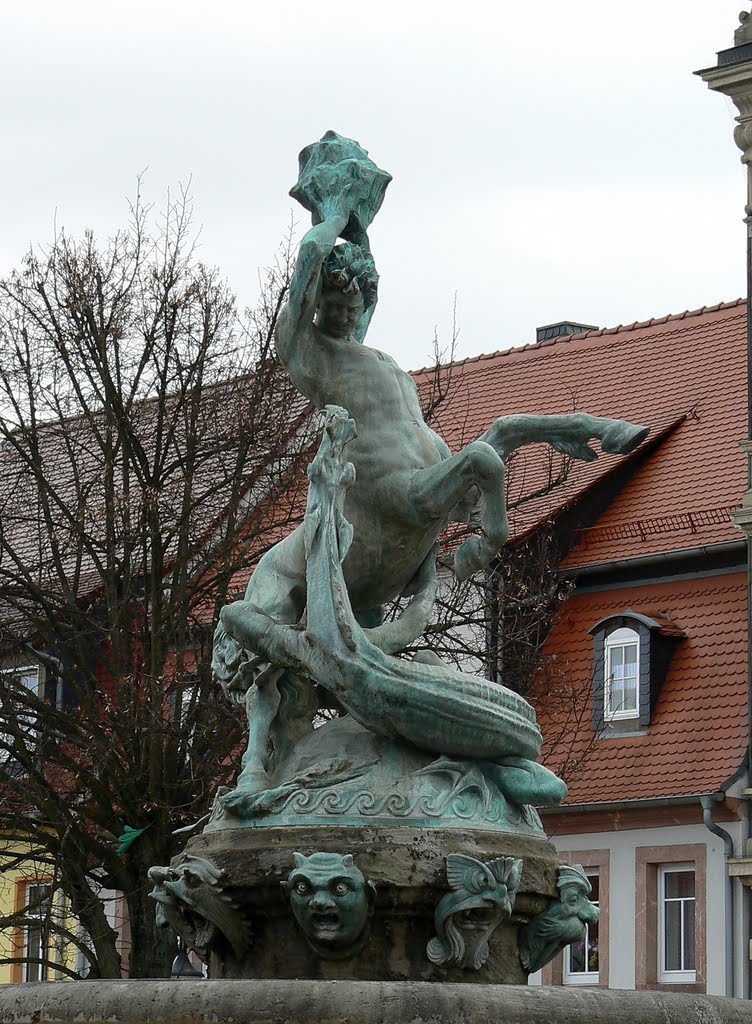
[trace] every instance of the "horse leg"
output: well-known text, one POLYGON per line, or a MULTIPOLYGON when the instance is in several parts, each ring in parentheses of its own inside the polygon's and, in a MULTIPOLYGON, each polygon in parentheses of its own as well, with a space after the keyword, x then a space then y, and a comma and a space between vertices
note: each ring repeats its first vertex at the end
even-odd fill
POLYGON ((277 681, 285 670, 268 666, 257 675, 254 683, 247 692, 245 700, 249 730, 248 745, 242 759, 242 769, 237 781, 235 789, 224 797, 222 802, 227 811, 241 813, 247 798, 269 788, 270 780, 266 770, 270 729, 279 708, 280 696, 277 681))
POLYGON ((364 629, 369 641, 385 653, 394 654, 404 649, 422 634, 428 624, 435 601, 438 583, 436 563, 438 544, 430 550, 408 588, 412 596, 410 602, 397 619, 387 622, 382 622, 372 628, 364 629))
POLYGON ((481 498, 481 533, 465 540, 455 553, 454 572, 459 580, 464 580, 489 564, 508 537, 508 525, 504 485, 504 466, 502 460, 490 445, 478 440, 450 458, 436 465, 416 472, 411 479, 409 493, 409 508, 423 517, 441 521, 440 529, 448 519, 452 510, 460 503, 470 489, 478 486, 481 498))
POLYGON ((305 556, 302 530, 298 529, 262 556, 250 580, 243 600, 234 602, 222 609, 220 620, 230 637, 245 650, 257 656, 252 660, 256 671, 244 673, 242 680, 237 677, 234 696, 240 696, 236 688, 247 679, 252 682, 244 694, 249 730, 248 743, 236 789, 224 799, 225 806, 241 813, 244 797, 268 788, 269 780, 266 769, 271 728, 279 709, 281 696, 277 684, 279 677, 286 670, 269 664, 272 650, 260 650, 260 637, 267 637, 272 643, 274 626, 294 625, 302 615, 305 599, 305 556), (263 668, 262 658, 268 662, 263 668))
POLYGON ((592 462, 598 455, 587 443, 590 438, 600 439, 604 453, 627 455, 633 451, 648 435, 650 428, 637 425, 625 421, 593 416, 586 413, 575 413, 560 415, 512 415, 498 418, 479 440, 491 445, 505 462, 511 452, 524 445, 537 442, 546 442, 559 451, 578 459, 592 462))

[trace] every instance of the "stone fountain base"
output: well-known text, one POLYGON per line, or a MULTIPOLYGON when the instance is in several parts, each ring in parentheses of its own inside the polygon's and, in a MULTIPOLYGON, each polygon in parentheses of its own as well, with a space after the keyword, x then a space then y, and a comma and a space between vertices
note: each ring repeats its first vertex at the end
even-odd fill
POLYGON ((525 984, 527 976, 517 955, 519 928, 540 913, 557 894, 558 856, 546 838, 491 831, 406 827, 329 826, 326 830, 318 826, 233 828, 206 832, 190 840, 185 854, 210 862, 223 872, 222 889, 251 925, 251 936, 241 953, 225 946, 212 953, 210 971, 212 978, 319 979, 455 982, 469 984, 525 984), (520 858, 524 866, 512 916, 494 927, 488 960, 478 970, 430 962, 426 947, 435 934, 434 911, 447 892, 446 859, 449 854, 461 854, 484 864, 497 858, 520 858), (321 957, 309 946, 291 911, 289 897, 280 884, 294 867, 294 852, 350 854, 366 879, 375 885, 375 905, 364 941, 350 954, 341 959, 321 957))
POLYGON ((145 980, 57 983, 0 987, 0 1023, 8 1024, 211 1024, 400 1024, 552 1024, 752 1024, 752 1003, 712 996, 586 989, 529 988, 517 986, 434 984, 410 982, 241 981, 145 980))

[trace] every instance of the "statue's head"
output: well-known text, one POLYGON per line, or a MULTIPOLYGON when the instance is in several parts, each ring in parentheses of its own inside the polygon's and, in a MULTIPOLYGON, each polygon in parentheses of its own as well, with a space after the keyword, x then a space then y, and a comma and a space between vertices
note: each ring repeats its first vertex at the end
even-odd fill
POLYGON ((176 868, 157 866, 150 867, 147 878, 155 885, 149 896, 157 902, 156 921, 158 928, 170 926, 179 934, 188 947, 197 951, 205 951, 214 939, 218 928, 208 916, 204 906, 205 890, 217 885, 222 873, 208 862, 188 856, 187 863, 176 868))
POLYGON ((598 921, 598 909, 588 898, 592 891, 592 887, 580 865, 560 866, 558 879, 559 901, 563 913, 568 917, 578 917, 581 921, 593 924, 598 921))
POLYGON ((334 337, 347 337, 356 329, 366 309, 376 301, 378 277, 373 259, 369 253, 356 244, 346 242, 335 247, 324 262, 322 270, 322 287, 317 314, 317 325, 334 337))
POLYGON ((231 636, 227 632, 221 620, 217 625, 214 636, 211 667, 214 675, 221 685, 224 692, 232 701, 240 702, 254 681, 254 672, 257 667, 256 660, 231 636))
POLYGON ((375 886, 366 880, 354 863, 352 856, 329 853, 315 853, 307 857, 295 852, 295 867, 283 885, 289 896, 294 915, 312 948, 321 955, 335 958, 348 956, 355 952, 359 942, 364 936, 369 919, 373 912, 375 897, 375 886))

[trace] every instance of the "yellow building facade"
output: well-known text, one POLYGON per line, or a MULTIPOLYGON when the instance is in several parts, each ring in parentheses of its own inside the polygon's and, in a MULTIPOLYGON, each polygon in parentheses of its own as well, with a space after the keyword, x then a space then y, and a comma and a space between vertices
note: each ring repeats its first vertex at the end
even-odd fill
POLYGON ((33 961, 46 960, 74 972, 77 965, 77 948, 62 932, 77 933, 79 924, 68 912, 63 894, 53 891, 53 881, 48 867, 35 863, 31 849, 27 860, 18 863, 21 852, 15 843, 12 849, 0 843, 0 920, 15 919, 11 927, 0 928, 0 984, 31 982, 46 980, 62 980, 69 976, 65 971, 33 961), (15 963, 11 961, 23 959, 27 962, 15 963))

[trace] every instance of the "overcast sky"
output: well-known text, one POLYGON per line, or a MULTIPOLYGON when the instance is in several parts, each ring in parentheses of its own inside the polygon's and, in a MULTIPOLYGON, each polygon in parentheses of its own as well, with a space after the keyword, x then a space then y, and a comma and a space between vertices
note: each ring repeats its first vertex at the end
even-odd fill
POLYGON ((133 0, 119 4, 87 0, 4 3, 0 47, 3 158, 0 164, 0 274, 18 265, 27 245, 51 240, 54 222, 75 234, 88 227, 105 236, 125 222, 139 172, 145 170, 145 197, 160 203, 167 188, 191 179, 202 259, 223 269, 242 304, 254 303, 260 266, 268 264, 296 206, 286 193, 297 177, 297 152, 330 128, 356 138, 394 178, 370 236, 381 277, 379 309, 367 340, 412 369, 429 362, 434 325, 447 342, 456 290, 462 357, 534 341, 535 327, 565 318, 607 327, 736 298, 744 291, 743 171, 732 138, 734 108, 691 73, 715 63, 715 51, 732 45, 738 12, 749 0, 637 0, 615 4, 602 0, 337 2, 297 0, 133 0))

